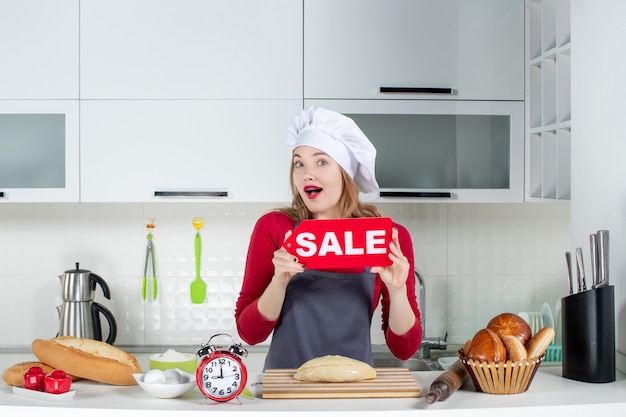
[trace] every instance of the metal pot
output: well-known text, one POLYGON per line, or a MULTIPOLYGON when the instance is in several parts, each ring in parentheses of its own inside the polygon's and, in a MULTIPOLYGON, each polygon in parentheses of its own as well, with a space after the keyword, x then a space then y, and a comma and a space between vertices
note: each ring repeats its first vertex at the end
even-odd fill
POLYGON ((103 337, 100 316, 104 316, 108 323, 109 333, 105 342, 113 345, 117 332, 117 325, 112 313, 106 307, 94 301, 97 284, 102 288, 105 298, 110 299, 110 291, 105 281, 99 276, 87 270, 81 270, 76 262, 76 269, 66 271, 60 276, 62 287, 63 304, 57 307, 60 323, 58 336, 71 336, 102 341, 103 337))

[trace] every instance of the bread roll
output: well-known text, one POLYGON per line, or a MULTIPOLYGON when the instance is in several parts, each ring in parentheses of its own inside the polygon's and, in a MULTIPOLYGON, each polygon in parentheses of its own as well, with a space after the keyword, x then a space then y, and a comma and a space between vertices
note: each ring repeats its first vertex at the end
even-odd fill
POLYGON ((527 359, 528 357, 527 351, 525 347, 517 337, 513 335, 504 335, 500 337, 503 343, 507 352, 507 359, 514 361, 522 361, 527 359))
MULTIPOLYGON (((14 386, 19 386, 24 384, 24 373, 32 367, 37 366, 41 368, 48 374, 55 370, 54 368, 48 365, 38 361, 28 361, 24 362, 17 363, 6 369, 3 375, 3 382, 9 385, 14 386)), ((74 381, 81 379, 81 378, 68 374, 72 379, 74 381)))
POLYGON ((37 366, 42 368, 45 373, 50 373, 55 369, 51 367, 40 362, 34 361, 28 361, 26 362, 21 362, 13 365, 5 370, 2 378, 5 383, 12 386, 19 386, 24 384, 24 373, 32 367, 37 366))
POLYGON ((472 339, 468 339, 465 343, 463 347, 463 352, 466 357, 467 357, 469 350, 469 349, 471 345, 472 339))
POLYGON ((61 369, 69 374, 95 381, 116 385, 137 385, 132 373, 142 373, 141 367, 134 356, 122 350, 107 343, 90 339, 78 338, 70 336, 61 336, 47 340, 37 339, 32 342, 32 351, 40 361, 57 369, 61 369))
POLYGON ((555 337, 555 330, 551 327, 544 327, 535 334, 529 341, 526 345, 527 352, 529 358, 535 358, 539 357, 544 354, 545 351, 555 337))
POLYGON ((524 319, 517 315, 512 313, 502 313, 492 318, 487 325, 487 328, 499 335, 514 335, 525 345, 530 340, 532 333, 530 326, 524 319))
POLYGON ((466 356, 471 359, 482 362, 501 362, 506 361, 507 353, 504 344, 498 335, 493 331, 487 328, 485 328, 478 331, 473 338, 466 356))
POLYGON ((299 367, 294 375, 294 379, 301 381, 312 382, 352 382, 376 378, 376 371, 368 364, 358 360, 338 355, 328 355, 309 360, 299 367))

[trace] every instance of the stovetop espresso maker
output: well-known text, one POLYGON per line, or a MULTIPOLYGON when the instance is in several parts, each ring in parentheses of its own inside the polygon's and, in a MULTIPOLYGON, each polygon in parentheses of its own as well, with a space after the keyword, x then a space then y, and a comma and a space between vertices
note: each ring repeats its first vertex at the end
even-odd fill
POLYGON ((98 275, 87 270, 78 268, 80 263, 76 263, 76 268, 65 272, 59 276, 61 281, 63 304, 57 307, 60 323, 58 336, 72 336, 103 341, 101 321, 101 315, 108 321, 109 333, 105 343, 114 344, 117 332, 117 324, 111 312, 105 307, 98 303, 94 302, 97 286, 101 287, 105 298, 110 299, 110 290, 105 281, 98 275))

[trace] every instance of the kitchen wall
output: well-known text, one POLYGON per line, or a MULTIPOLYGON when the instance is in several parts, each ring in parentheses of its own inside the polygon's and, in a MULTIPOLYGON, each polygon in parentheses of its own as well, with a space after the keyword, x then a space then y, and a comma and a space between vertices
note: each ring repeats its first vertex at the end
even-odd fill
POLYGON ((626 134, 621 125, 626 109, 623 94, 626 90, 626 80, 623 75, 626 64, 623 41, 626 31, 622 21, 626 13, 626 3, 619 0, 571 0, 571 27, 575 48, 572 52, 572 120, 576 122, 572 134, 572 189, 571 212, 572 249, 578 246, 588 248, 589 234, 602 228, 610 231, 610 283, 615 286, 615 302, 617 349, 616 361, 617 369, 626 372, 626 276, 626 259, 622 254, 626 252, 626 173, 624 162, 626 151, 626 134))
MULTIPOLYGON (((29 346, 33 339, 54 337, 58 330, 58 317, 55 306, 61 303, 59 274, 74 267, 75 262, 104 278, 111 290, 111 300, 105 300, 99 288, 96 300, 112 311, 118 324, 117 345, 199 345, 218 332, 236 333, 232 311, 241 283, 249 235, 258 216, 276 205, 217 203, 174 203, 145 204, 0 204, 0 314, 4 319, 0 336, 0 346, 29 346), (146 243, 145 220, 154 217, 158 224, 153 232, 160 289, 157 301, 142 300, 140 294, 146 243), (208 299, 201 305, 190 304, 189 286, 194 276, 194 230, 191 224, 193 217, 205 217, 206 224, 202 231, 202 277, 207 283, 208 299)), ((463 344, 495 314, 505 311, 538 311, 545 301, 555 310, 557 302, 567 291, 564 252, 570 248, 570 207, 565 205, 523 204, 424 204, 380 204, 384 214, 407 226, 413 237, 416 262, 426 281, 427 299, 425 310, 427 336, 443 336, 447 331, 449 343, 463 344)), ((378 313, 372 327, 373 343, 383 343, 378 313)))

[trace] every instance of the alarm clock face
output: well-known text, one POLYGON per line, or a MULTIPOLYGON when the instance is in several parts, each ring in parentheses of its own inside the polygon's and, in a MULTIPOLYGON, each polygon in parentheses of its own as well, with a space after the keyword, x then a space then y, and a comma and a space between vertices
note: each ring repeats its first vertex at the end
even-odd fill
POLYGON ((225 352, 215 352, 204 358, 197 369, 196 380, 198 387, 205 396, 216 401, 228 401, 236 397, 244 390, 247 380, 247 370, 241 361, 237 358, 225 352))

